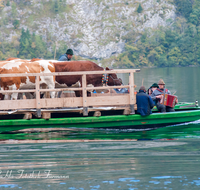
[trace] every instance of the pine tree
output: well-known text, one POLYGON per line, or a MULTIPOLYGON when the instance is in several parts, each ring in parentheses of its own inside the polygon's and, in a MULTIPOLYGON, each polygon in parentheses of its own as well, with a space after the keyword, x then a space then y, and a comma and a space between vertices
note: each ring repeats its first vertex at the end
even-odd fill
POLYGON ((27 28, 26 33, 23 27, 22 30, 22 31, 20 39, 19 55, 20 58, 22 56, 26 58, 31 58, 31 45, 32 43, 31 36, 28 29, 27 28))
POLYGON ((143 9, 141 5, 140 3, 137 9, 137 11, 138 13, 142 13, 143 9))
POLYGON ((57 0, 56 0, 54 6, 54 10, 56 14, 59 12, 59 4, 57 0))

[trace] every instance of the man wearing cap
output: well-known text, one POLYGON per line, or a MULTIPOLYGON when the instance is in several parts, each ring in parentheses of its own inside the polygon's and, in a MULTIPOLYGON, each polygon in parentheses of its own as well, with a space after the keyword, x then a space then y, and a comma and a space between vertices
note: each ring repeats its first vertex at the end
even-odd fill
MULTIPOLYGON (((151 96, 152 100, 156 102, 157 109, 161 112, 162 112, 162 113, 167 111, 168 112, 173 112, 176 111, 172 108, 168 106, 166 106, 162 104, 160 104, 160 100, 161 100, 163 96, 162 94, 171 94, 171 92, 167 89, 165 88, 165 84, 163 80, 164 79, 160 79, 158 83, 158 86, 156 87, 160 87, 156 89, 152 92, 151 96)), ((156 86, 156 83, 154 83, 154 86, 156 86)), ((178 100, 176 100, 176 103, 178 103, 178 100)))
MULTIPOLYGON (((71 49, 67 49, 66 54, 61 55, 58 60, 59 61, 70 61, 72 59, 73 55, 73 50, 71 49)), ((62 93, 62 91, 59 91, 57 96, 60 98, 62 93)))
POLYGON ((154 83, 148 90, 148 95, 152 96, 150 95, 152 94, 154 90, 158 89, 159 87, 157 83, 154 83))
POLYGON ((139 90, 139 94, 138 92, 136 96, 137 109, 136 113, 140 114, 142 116, 146 116, 152 114, 152 113, 151 109, 155 106, 154 105, 152 98, 148 95, 146 94, 146 90, 144 86, 141 86, 139 90))
POLYGON ((72 49, 68 49, 66 52, 66 54, 61 55, 58 60, 59 61, 70 61, 72 59, 73 55, 73 50, 72 49))

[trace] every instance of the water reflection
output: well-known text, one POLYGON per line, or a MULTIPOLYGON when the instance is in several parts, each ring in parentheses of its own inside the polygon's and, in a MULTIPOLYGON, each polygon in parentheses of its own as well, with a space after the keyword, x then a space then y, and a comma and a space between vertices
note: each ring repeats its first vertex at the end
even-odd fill
POLYGON ((198 189, 200 184, 200 175, 199 160, 200 160, 198 140, 178 140, 176 141, 148 141, 126 142, 118 142, 68 143, 46 144, 34 144, 12 145, 0 145, 0 157, 1 161, 0 172, 0 189, 8 188, 19 189, 42 189, 46 188, 51 189, 84 189, 88 190, 101 189, 174 189, 198 189))
POLYGON ((54 130, 46 128, 47 129, 29 129, 16 131, 8 133, 0 133, 0 139, 1 139, 0 143, 17 143, 9 139, 18 140, 43 140, 47 142, 58 141, 66 142, 67 140, 72 142, 76 142, 86 140, 94 140, 98 141, 111 140, 146 140, 165 139, 169 139, 192 138, 199 138, 200 134, 200 119, 198 121, 187 123, 161 128, 153 129, 124 129, 81 129, 69 128, 62 129, 62 128, 54 130))

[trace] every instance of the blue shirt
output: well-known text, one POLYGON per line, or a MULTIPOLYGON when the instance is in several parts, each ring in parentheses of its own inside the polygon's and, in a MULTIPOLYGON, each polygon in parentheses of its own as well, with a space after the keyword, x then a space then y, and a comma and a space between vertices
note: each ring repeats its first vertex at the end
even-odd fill
POLYGON ((68 59, 67 54, 64 54, 60 56, 58 60, 59 61, 70 61, 72 59, 68 59))
POLYGON ((146 116, 152 114, 151 108, 152 109, 154 107, 154 103, 151 97, 148 95, 142 90, 141 89, 137 95, 136 95, 137 111, 136 113, 138 113, 142 116, 146 116))

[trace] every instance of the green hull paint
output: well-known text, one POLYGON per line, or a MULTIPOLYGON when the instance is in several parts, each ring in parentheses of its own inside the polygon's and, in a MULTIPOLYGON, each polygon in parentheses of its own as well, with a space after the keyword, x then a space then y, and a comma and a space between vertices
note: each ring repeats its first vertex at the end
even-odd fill
MULTIPOLYGON (((180 103, 175 106, 176 112, 164 113, 154 113, 149 116, 143 117, 137 114, 135 115, 115 115, 111 116, 91 117, 78 117, 56 118, 52 118, 48 120, 42 119, 36 119, 26 120, 20 119, 4 120, 0 120, 0 132, 9 132, 9 131, 25 129, 30 128, 49 128, 62 127, 87 128, 119 128, 123 127, 128 128, 147 128, 163 126, 194 121, 200 119, 200 107, 195 107, 195 103, 180 103)), ((156 112, 156 109, 153 109, 153 112, 156 112)))
POLYGON ((42 119, 38 119, 24 120, 20 119, 10 120, 0 120, 0 132, 10 131, 29 128, 43 128, 56 127, 60 127, 91 128, 103 128, 116 127, 116 128, 120 127, 133 128, 137 127, 146 128, 157 125, 166 125, 164 126, 175 124, 189 122, 194 121, 200 119, 200 110, 190 110, 186 111, 179 111, 167 113, 155 113, 149 116, 143 117, 139 115, 127 115, 129 116, 123 115, 108 116, 94 117, 82 117, 60 118, 53 118, 48 120, 42 119))

